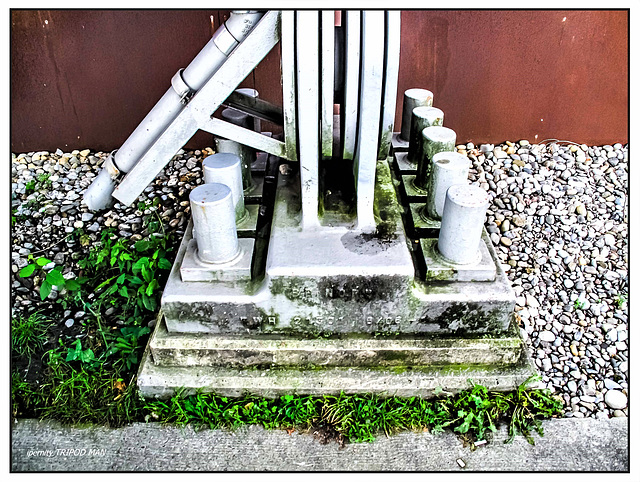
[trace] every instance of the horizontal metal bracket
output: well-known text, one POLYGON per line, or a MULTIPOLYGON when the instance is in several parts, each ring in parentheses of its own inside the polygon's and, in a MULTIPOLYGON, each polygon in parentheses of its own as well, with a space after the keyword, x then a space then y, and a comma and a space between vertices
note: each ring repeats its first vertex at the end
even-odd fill
POLYGON ((263 151, 273 155, 287 159, 287 153, 284 143, 275 139, 225 121, 215 118, 211 118, 208 122, 199 125, 200 129, 204 130, 210 133, 251 147, 260 151, 263 151))
POLYGON ((234 91, 226 100, 223 105, 237 109, 250 115, 278 125, 283 125, 284 120, 282 108, 261 99, 249 96, 240 92, 234 91))

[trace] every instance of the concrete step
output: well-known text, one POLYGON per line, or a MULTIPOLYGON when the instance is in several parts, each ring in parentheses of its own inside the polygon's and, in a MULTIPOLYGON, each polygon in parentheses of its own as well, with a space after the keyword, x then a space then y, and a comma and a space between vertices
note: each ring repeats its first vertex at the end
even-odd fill
POLYGON ((238 367, 291 366, 313 367, 318 366, 362 367, 381 366, 420 366, 517 364, 523 350, 523 341, 514 329, 499 336, 487 336, 472 338, 436 337, 424 338, 388 338, 362 337, 339 339, 305 339, 268 335, 248 337, 218 335, 205 333, 174 333, 168 332, 165 322, 161 319, 149 343, 152 358, 155 364, 166 366, 215 366, 238 367))
MULTIPOLYGON (((427 398, 435 395, 439 389, 454 393, 471 387, 470 381, 484 385, 493 390, 511 391, 537 372, 525 349, 517 363, 508 365, 464 365, 396 367, 325 367, 303 368, 284 367, 264 368, 238 368, 207 366, 171 366, 154 363, 147 348, 138 375, 138 386, 143 397, 168 398, 179 392, 186 396, 197 391, 214 392, 220 395, 234 397, 250 394, 265 397, 276 397, 287 394, 316 395, 347 393, 373 393, 383 396, 423 397, 427 398)), ((241 357, 241 352, 235 355, 241 357)))

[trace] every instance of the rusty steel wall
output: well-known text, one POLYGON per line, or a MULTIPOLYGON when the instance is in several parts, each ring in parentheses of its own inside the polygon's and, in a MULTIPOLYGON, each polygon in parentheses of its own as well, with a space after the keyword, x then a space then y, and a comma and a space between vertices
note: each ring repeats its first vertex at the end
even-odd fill
POLYGON ((590 144, 628 142, 628 11, 497 11, 483 10, 479 11, 453 11, 403 12, 399 84, 399 100, 403 91, 414 86, 434 91, 434 105, 445 111, 444 124, 457 132, 459 141, 498 142, 525 138, 532 142, 552 138, 590 144))
MULTIPOLYGON (((490 142, 528 138, 531 142, 553 137, 591 144, 628 142, 628 11, 403 11, 397 122, 399 126, 402 91, 412 87, 428 88, 435 93, 435 105, 445 111, 445 124, 457 131, 459 141, 490 142)), ((84 148, 110 150, 119 147, 170 85, 170 79, 179 68, 186 67, 228 15, 228 11, 208 10, 167 11, 163 10, 11 10, 11 148, 13 152, 84 148)), ((272 51, 242 86, 255 87, 263 98, 281 105, 282 98, 278 47, 272 51)), ((211 145, 211 135, 199 132, 188 144, 192 147, 211 145)))

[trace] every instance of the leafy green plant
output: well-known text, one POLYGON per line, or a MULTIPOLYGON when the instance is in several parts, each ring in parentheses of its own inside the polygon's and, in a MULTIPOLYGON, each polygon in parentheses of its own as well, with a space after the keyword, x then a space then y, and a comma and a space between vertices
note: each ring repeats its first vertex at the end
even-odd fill
POLYGON ((41 350, 46 340, 47 331, 51 324, 40 312, 35 312, 26 317, 21 315, 11 319, 11 349, 17 354, 30 357, 39 350, 41 350))
POLYGON ((574 307, 575 309, 579 309, 583 310, 586 305, 586 303, 584 300, 576 299, 574 302, 574 307))
POLYGON ((51 188, 53 183, 50 179, 51 175, 47 173, 43 173, 41 174, 40 174, 36 177, 37 183, 36 189, 40 190, 41 189, 49 189, 51 188))
POLYGON ((93 350, 89 348, 83 350, 82 343, 80 339, 76 339, 72 345, 67 351, 66 362, 73 361, 79 361, 92 367, 95 366, 97 361, 94 354, 93 350))
POLYGON ((79 262, 79 266, 84 270, 90 279, 88 284, 97 295, 97 303, 118 307, 123 311, 126 324, 139 324, 149 313, 157 311, 160 291, 160 272, 170 270, 171 264, 167 258, 167 240, 165 236, 152 235, 147 238, 133 242, 115 237, 111 229, 102 233, 101 243, 90 251, 89 256, 79 262))
POLYGON ((150 332, 149 327, 124 327, 120 329, 120 334, 109 346, 109 348, 106 353, 106 357, 117 354, 120 356, 120 360, 125 366, 128 371, 136 367, 138 363, 138 356, 141 348, 139 345, 139 339, 150 332))
POLYGON ((623 294, 620 294, 614 298, 614 300, 619 308, 622 308, 627 300, 627 296, 623 294))
MULTIPOLYGON (((53 286, 70 291, 74 291, 80 289, 80 285, 75 279, 65 279, 62 273, 62 267, 53 265, 55 266, 46 273, 45 278, 42 282, 39 291, 41 300, 47 299, 52 290, 53 286)), ((32 262, 23 267, 18 273, 20 277, 29 277, 37 271, 44 271, 44 267, 52 263, 52 261, 44 257, 40 257, 34 260, 33 256, 29 254, 29 258, 32 262)))

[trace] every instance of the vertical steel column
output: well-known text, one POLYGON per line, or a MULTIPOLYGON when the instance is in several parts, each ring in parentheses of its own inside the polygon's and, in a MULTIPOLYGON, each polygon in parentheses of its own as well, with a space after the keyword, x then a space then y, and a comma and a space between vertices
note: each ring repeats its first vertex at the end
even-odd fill
POLYGON ((353 160, 356 147, 359 93, 360 73, 361 23, 361 15, 360 11, 347 11, 343 22, 345 30, 345 63, 344 86, 344 99, 341 109, 341 127, 342 131, 341 135, 343 147, 342 157, 346 160, 353 160))
POLYGON ((296 11, 296 57, 298 108, 297 114, 299 147, 302 208, 302 229, 312 229, 319 226, 318 213, 319 178, 319 167, 318 163, 320 151, 319 141, 320 135, 318 123, 320 119, 319 96, 319 79, 318 70, 320 65, 319 58, 319 11, 296 11))
POLYGON ((321 15, 321 83, 320 87, 321 95, 321 150, 322 158, 331 160, 333 148, 333 118, 334 96, 334 71, 335 49, 334 29, 335 15, 333 10, 322 10, 321 15))
POLYGON ((393 131, 396 107, 396 103, 399 68, 400 42, 400 11, 387 11, 385 14, 385 49, 384 82, 384 90, 382 102, 382 115, 380 129, 380 139, 379 144, 378 159, 386 159, 389 153, 393 131))
POLYGON ((285 147, 288 159, 295 160, 299 159, 297 148, 298 143, 297 139, 296 118, 296 91, 297 93, 295 58, 296 54, 295 49, 295 12, 286 10, 281 12, 281 61, 282 83, 284 127, 283 125, 285 147))
POLYGON ((362 55, 360 81, 360 101, 357 144, 354 165, 354 172, 356 184, 358 229, 367 231, 375 229, 376 225, 373 210, 376 168, 378 153, 378 145, 380 129, 382 90, 384 63, 384 11, 363 11, 362 16, 362 55))

